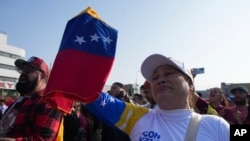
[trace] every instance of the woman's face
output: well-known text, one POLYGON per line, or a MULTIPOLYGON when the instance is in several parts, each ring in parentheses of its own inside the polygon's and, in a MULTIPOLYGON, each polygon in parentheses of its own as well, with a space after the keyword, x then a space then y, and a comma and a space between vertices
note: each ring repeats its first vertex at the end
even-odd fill
POLYGON ((212 88, 209 94, 209 101, 212 102, 219 102, 220 103, 222 99, 222 93, 220 89, 218 88, 212 88))
POLYGON ((185 108, 189 107, 188 102, 188 95, 190 91, 190 86, 189 84, 182 73, 178 70, 170 66, 166 65, 163 65, 156 68, 151 78, 151 81, 152 95, 155 101, 160 108, 165 109, 172 109, 185 108))

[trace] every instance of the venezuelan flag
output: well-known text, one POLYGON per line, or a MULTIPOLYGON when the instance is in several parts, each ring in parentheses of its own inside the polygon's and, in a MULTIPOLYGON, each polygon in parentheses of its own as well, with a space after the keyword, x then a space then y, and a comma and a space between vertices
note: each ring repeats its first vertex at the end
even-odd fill
POLYGON ((71 112, 71 108, 73 104, 73 101, 85 102, 89 102, 93 101, 98 98, 99 94, 102 90, 109 75, 114 61, 116 49, 117 35, 117 30, 106 24, 92 8, 88 6, 88 8, 70 20, 68 22, 65 29, 59 50, 55 59, 44 95, 45 100, 53 106, 64 112, 69 113, 71 112))

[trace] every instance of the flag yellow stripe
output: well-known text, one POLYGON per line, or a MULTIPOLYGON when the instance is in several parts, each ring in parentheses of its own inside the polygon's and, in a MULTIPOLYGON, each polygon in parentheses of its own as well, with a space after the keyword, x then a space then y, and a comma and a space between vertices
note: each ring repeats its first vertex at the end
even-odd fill
POLYGON ((104 22, 95 10, 91 7, 87 7, 84 11, 80 12, 79 14, 74 17, 73 18, 79 17, 78 16, 86 13, 97 19, 98 19, 104 22))
POLYGON ((133 128, 133 127, 138 120, 149 111, 149 109, 140 107, 129 103, 126 103, 126 107, 124 111, 121 116, 121 118, 116 124, 116 126, 128 134, 130 134, 130 133, 133 128))

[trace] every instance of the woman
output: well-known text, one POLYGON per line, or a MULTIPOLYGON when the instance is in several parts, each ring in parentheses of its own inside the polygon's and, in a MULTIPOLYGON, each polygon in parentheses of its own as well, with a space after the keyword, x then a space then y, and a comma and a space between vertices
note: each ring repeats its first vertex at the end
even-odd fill
POLYGON ((210 105, 217 111, 218 115, 223 117, 225 113, 225 108, 229 108, 229 103, 225 96, 220 88, 216 87, 214 88, 212 88, 209 94, 209 100, 208 100, 210 105))
POLYGON ((86 105, 86 106, 93 114, 104 122, 116 128, 121 130, 129 135, 132 141, 145 140, 154 140, 165 141, 169 140, 173 141, 196 140, 210 141, 214 140, 223 141, 229 141, 229 124, 222 118, 218 116, 208 115, 201 115, 194 112, 191 103, 190 99, 194 92, 193 78, 191 72, 184 64, 185 63, 164 56, 159 54, 153 54, 146 58, 142 64, 141 69, 142 74, 146 80, 150 83, 152 91, 153 98, 157 106, 153 109, 148 109, 121 101, 112 97, 107 94, 102 93, 99 98, 95 101, 86 105))

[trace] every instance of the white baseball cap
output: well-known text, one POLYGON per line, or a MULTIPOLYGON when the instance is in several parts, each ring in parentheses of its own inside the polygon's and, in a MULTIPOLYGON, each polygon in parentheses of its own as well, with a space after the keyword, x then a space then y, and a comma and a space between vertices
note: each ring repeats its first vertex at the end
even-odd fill
POLYGON ((151 82, 151 78, 153 73, 156 68, 162 65, 168 65, 173 67, 179 70, 188 76, 191 80, 193 83, 193 76, 190 69, 186 67, 184 63, 174 59, 170 57, 166 57, 160 54, 153 54, 149 56, 143 61, 143 62, 141 66, 141 71, 143 76, 147 81, 151 82))

